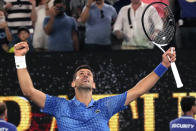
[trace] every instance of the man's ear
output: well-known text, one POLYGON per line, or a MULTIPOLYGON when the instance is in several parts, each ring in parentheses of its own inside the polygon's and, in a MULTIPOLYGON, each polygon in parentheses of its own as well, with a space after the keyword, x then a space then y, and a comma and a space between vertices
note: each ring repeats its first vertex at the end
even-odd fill
POLYGON ((71 86, 71 87, 75 88, 75 81, 72 81, 71 86))
POLYGON ((96 89, 96 85, 94 81, 93 83, 93 87, 91 88, 96 89))

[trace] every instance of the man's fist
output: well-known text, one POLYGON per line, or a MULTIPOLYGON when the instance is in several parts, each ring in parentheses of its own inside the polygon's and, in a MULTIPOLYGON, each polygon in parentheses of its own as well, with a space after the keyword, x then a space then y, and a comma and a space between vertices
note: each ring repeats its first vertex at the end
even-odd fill
POLYGON ((175 62, 176 60, 176 52, 174 47, 172 47, 168 49, 162 56, 162 64, 166 67, 168 68, 169 67, 171 62, 175 62))
POLYGON ((21 43, 17 43, 14 47, 14 50, 15 56, 22 56, 27 55, 25 54, 29 51, 29 47, 27 42, 19 42, 21 43))

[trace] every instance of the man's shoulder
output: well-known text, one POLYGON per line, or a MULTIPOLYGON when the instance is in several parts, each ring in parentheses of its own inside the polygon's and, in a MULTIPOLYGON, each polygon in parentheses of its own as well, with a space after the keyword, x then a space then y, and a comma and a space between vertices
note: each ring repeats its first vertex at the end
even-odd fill
POLYGON ((15 128, 17 127, 13 124, 9 122, 7 122, 8 125, 13 128, 15 128))
POLYGON ((104 7, 107 8, 111 8, 109 9, 113 8, 111 9, 115 8, 111 5, 104 3, 104 7))
POLYGON ((64 19, 65 18, 73 21, 75 21, 75 18, 71 16, 65 15, 64 19))
POLYGON ((13 124, 9 122, 1 120, 0 123, 1 127, 5 127, 11 129, 16 129, 16 126, 13 124))
POLYGON ((64 97, 53 96, 46 94, 46 98, 51 100, 55 100, 57 102, 58 101, 60 102, 69 101, 64 97))
POLYGON ((170 124, 172 124, 177 122, 181 119, 179 118, 177 118, 172 120, 171 119, 170 124))
POLYGON ((192 123, 195 123, 196 125, 196 120, 194 118, 190 117, 183 116, 178 118, 177 118, 171 121, 170 120, 170 124, 177 123, 181 123, 188 122, 188 121, 192 123))

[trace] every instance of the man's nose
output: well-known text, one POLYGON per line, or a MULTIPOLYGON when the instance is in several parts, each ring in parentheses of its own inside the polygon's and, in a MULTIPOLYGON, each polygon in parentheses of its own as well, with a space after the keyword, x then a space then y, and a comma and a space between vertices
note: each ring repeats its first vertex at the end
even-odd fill
POLYGON ((87 78, 88 78, 88 74, 86 73, 84 73, 84 77, 87 78))

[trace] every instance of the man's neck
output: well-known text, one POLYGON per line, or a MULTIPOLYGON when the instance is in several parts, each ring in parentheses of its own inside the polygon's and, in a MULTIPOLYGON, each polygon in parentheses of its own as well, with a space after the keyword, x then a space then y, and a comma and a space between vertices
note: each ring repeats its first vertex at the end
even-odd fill
POLYGON ((76 89, 75 91, 75 95, 76 99, 82 103, 83 103, 87 106, 88 106, 92 99, 92 90, 80 90, 76 89))
POLYGON ((134 10, 135 12, 141 5, 141 1, 137 3, 132 3, 132 7, 134 10))
POLYGON ((96 3, 97 8, 101 9, 103 7, 104 3, 104 2, 100 3, 96 3))
POLYGON ((194 113, 191 111, 184 113, 185 116, 190 116, 194 117, 194 113))

